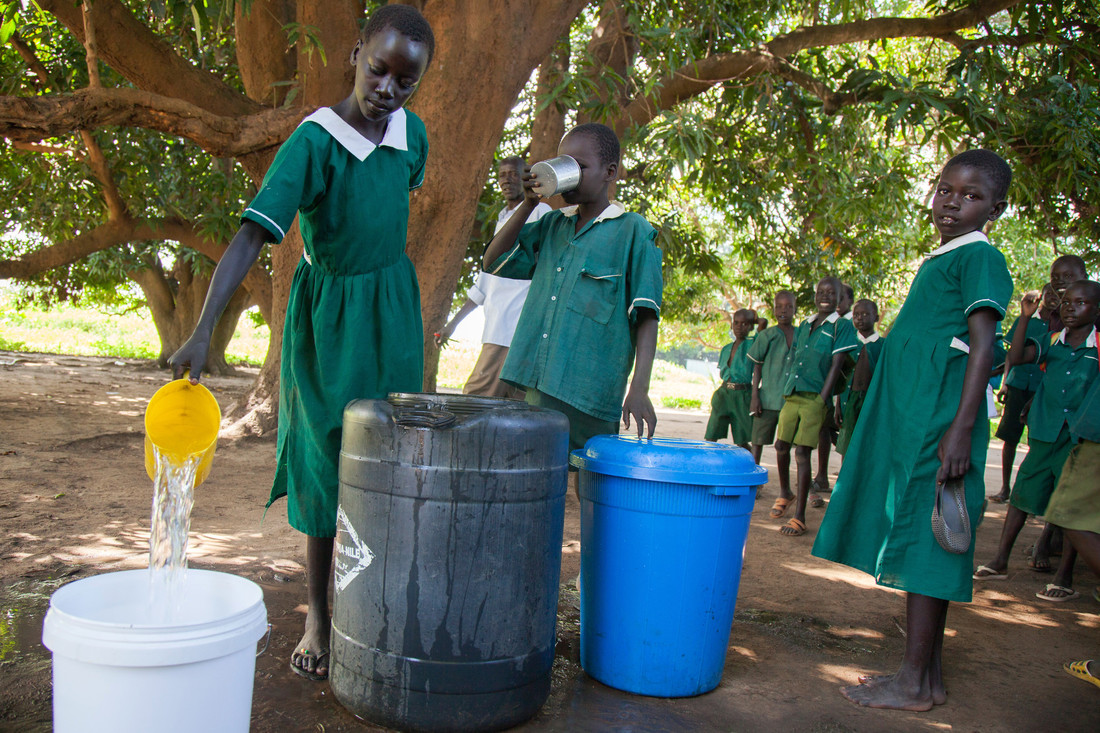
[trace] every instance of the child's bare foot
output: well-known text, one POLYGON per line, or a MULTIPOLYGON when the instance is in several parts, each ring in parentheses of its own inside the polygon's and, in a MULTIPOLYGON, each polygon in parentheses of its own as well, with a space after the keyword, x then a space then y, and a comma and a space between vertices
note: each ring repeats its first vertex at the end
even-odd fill
MULTIPOLYGON (((862 674, 857 678, 860 685, 865 685, 873 683, 884 683, 892 680, 897 674, 879 675, 862 674)), ((946 692, 941 681, 937 683, 933 681, 931 690, 933 705, 939 705, 944 704, 947 699, 946 692)))
POLYGON ((935 703, 929 690, 916 689, 899 681, 896 675, 885 675, 867 682, 842 688, 840 691, 843 696, 858 705, 875 708, 905 710, 919 712, 930 710, 935 703))
POLYGON ((297 674, 315 681, 319 681, 327 679, 329 671, 329 655, 330 627, 329 620, 316 618, 322 615, 309 612, 307 616, 304 635, 292 654, 289 667, 297 674))

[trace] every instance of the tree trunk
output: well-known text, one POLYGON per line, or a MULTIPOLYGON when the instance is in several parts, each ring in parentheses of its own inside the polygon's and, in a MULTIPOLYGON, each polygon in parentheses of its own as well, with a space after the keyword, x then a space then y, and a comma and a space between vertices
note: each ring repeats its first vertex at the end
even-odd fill
POLYGON ((432 336, 446 321, 467 246, 467 234, 472 226, 477 202, 507 117, 531 71, 549 55, 558 38, 562 37, 587 0, 567 0, 555 3, 534 3, 527 0, 470 0, 466 2, 426 3, 423 11, 431 24, 438 44, 434 59, 410 108, 426 122, 430 151, 424 187, 413 193, 407 249, 417 268, 424 325, 425 389, 434 389, 439 353, 432 336), (454 83, 476 69, 477 83, 454 83))
MULTIPOLYGON (((127 276, 141 288, 158 334, 161 348, 156 362, 160 368, 167 368, 169 359, 191 334, 198 320, 210 281, 207 275, 194 275, 189 264, 182 256, 177 258, 171 274, 166 273, 155 258, 149 258, 144 268, 128 272, 127 276)), ((251 303, 251 295, 245 288, 241 288, 226 307, 212 338, 204 373, 220 376, 233 373, 226 359, 225 350, 234 333, 241 314, 251 303)))

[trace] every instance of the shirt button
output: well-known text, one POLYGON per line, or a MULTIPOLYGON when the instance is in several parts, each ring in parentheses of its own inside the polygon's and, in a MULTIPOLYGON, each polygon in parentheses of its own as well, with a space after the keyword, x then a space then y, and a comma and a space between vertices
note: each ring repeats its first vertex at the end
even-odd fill
POLYGON ((562 268, 560 267, 558 267, 556 268, 558 272, 561 272, 562 270, 562 268))
POLYGON ((552 301, 556 301, 556 296, 552 296, 551 299, 552 301))
POLYGON ((548 338, 548 334, 546 333, 544 333, 541 337, 545 339, 548 338))

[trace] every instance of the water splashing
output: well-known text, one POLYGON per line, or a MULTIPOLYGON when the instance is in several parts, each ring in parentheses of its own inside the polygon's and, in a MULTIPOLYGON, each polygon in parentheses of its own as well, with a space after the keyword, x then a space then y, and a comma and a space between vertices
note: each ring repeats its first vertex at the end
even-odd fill
POLYGON ((151 520, 150 547, 150 607, 155 615, 168 622, 176 613, 182 600, 179 592, 187 566, 187 549, 196 473, 203 456, 202 452, 192 454, 183 460, 164 454, 154 445, 156 473, 151 520))

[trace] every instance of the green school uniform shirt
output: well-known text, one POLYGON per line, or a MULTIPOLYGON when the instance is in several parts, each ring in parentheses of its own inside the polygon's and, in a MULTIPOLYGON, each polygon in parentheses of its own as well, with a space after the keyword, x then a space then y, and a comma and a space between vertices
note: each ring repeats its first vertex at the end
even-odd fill
POLYGON ((638 308, 647 308, 659 315, 662 299, 661 252, 654 242, 657 232, 644 218, 613 203, 576 233, 576 206, 556 210, 522 227, 515 246, 490 265, 490 274, 532 281, 500 378, 517 386, 537 389, 601 420, 616 421, 621 417, 627 379, 634 363, 634 332, 638 308))
POLYGON ((785 334, 779 326, 771 326, 756 336, 747 354, 749 360, 762 366, 759 392, 762 410, 780 410, 783 406, 784 390, 787 376, 788 358, 790 351, 785 334))
MULTIPOLYGON (((1006 384, 1011 387, 1033 392, 1037 390, 1043 376, 1040 368, 1035 364, 1020 364, 1011 368, 1006 379, 1006 384)), ((1047 322, 1033 316, 1027 323, 1027 339, 1037 345, 1049 334, 1047 322)), ((1017 317, 1003 340, 1006 347, 1010 345, 1021 319, 1017 317)))
MULTIPOLYGON (((940 462, 937 447, 958 411, 969 352, 968 316, 986 307, 1002 320, 1014 288, 1003 255, 978 231, 940 245, 925 258, 885 343, 836 485, 813 548, 813 554, 870 573, 880 585, 951 601, 971 600, 974 542, 967 553, 956 554, 945 551, 934 538, 930 523, 940 462)), ((989 423, 981 408, 971 433, 970 468, 964 479, 966 503, 973 531, 983 515, 985 459, 989 441, 989 423)))
POLYGON ((825 322, 814 330, 813 325, 821 314, 817 314, 804 320, 797 328, 794 335, 783 394, 790 395, 796 392, 821 392, 835 354, 854 351, 857 347, 856 332, 851 322, 834 312, 825 317, 825 322))
POLYGON ((726 345, 721 349, 718 363, 720 376, 723 381, 740 384, 751 384, 753 367, 748 358, 748 354, 754 341, 755 337, 751 336, 739 343, 731 361, 730 356, 734 346, 733 342, 726 345))
POLYGON ((1087 441, 1100 444, 1100 380, 1095 380, 1070 424, 1071 438, 1075 441, 1087 441))
POLYGON ((1065 330, 1055 334, 1049 334, 1040 340, 1041 346, 1036 357, 1036 363, 1044 366, 1045 370, 1027 419, 1029 441, 1033 439, 1049 442, 1055 442, 1067 423, 1072 421, 1090 389, 1100 375, 1097 347, 1097 332, 1094 326, 1087 338, 1075 348, 1065 342, 1065 330))
POLYGON ((391 114, 383 140, 376 147, 327 107, 307 117, 278 151, 261 188, 242 216, 266 228, 274 241, 281 241, 297 215, 304 244, 303 256, 293 275, 283 336, 276 469, 270 502, 288 494, 288 520, 293 527, 313 537, 335 537, 338 489, 338 469, 343 411, 349 401, 360 398, 384 399, 389 393, 421 390, 423 367, 420 299, 415 270, 405 251, 410 190, 422 184, 428 145, 423 123, 413 114, 402 109, 391 114))

